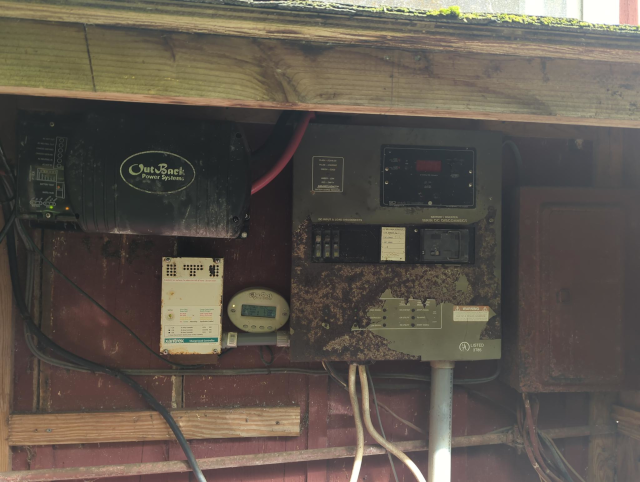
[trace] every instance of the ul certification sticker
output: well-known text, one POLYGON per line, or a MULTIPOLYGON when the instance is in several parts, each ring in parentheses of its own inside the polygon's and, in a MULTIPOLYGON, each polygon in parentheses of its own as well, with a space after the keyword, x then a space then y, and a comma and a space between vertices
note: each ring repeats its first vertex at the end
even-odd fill
POLYGON ((312 190, 316 192, 343 192, 344 180, 344 158, 340 157, 318 156, 312 157, 312 190))
POLYGON ((490 308, 487 306, 454 306, 453 311, 453 321, 462 322, 488 322, 490 317, 490 308))

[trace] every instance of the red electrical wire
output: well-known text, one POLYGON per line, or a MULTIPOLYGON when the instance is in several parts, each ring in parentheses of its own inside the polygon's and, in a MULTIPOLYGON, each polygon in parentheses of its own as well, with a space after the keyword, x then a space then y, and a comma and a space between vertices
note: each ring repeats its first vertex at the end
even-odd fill
POLYGON ((311 120, 315 118, 315 112, 308 112, 300 121, 288 145, 280 158, 272 168, 252 185, 251 192, 252 195, 259 191, 271 182, 276 177, 277 177, 290 161, 298 147, 306 131, 308 125, 311 120))

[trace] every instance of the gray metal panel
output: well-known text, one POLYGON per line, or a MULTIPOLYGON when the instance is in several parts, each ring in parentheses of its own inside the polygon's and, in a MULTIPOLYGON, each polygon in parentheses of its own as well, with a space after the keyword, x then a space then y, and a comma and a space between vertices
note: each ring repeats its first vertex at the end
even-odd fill
POLYGON ((501 135, 497 133, 377 127, 311 124, 294 158, 293 261, 291 306, 292 358, 297 361, 314 360, 351 360, 420 358, 424 360, 440 359, 457 360, 494 359, 500 357, 501 325, 500 321, 501 179, 501 135), (468 265, 364 264, 326 264, 311 262, 311 223, 364 224, 386 226, 419 225, 434 227, 441 225, 473 227, 475 231, 475 263, 468 265), (476 208, 383 207, 380 202, 381 151, 383 145, 424 146, 474 148, 476 152, 476 208), (344 178, 341 191, 336 187, 334 192, 313 192, 312 169, 314 156, 344 159, 344 178), (431 299, 443 322, 438 330, 403 325, 397 315, 411 304, 422 303, 431 299), (488 306, 491 313, 489 322, 453 321, 454 306, 488 306), (384 309, 386 327, 376 324, 371 314, 384 309))

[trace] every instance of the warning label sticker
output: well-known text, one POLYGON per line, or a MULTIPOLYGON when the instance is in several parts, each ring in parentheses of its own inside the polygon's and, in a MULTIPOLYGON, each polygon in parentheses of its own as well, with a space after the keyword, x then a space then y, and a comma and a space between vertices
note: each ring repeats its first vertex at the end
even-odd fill
POLYGON ((453 306, 453 321, 459 321, 466 322, 470 321, 485 322, 489 322, 490 312, 490 308, 487 306, 453 306))

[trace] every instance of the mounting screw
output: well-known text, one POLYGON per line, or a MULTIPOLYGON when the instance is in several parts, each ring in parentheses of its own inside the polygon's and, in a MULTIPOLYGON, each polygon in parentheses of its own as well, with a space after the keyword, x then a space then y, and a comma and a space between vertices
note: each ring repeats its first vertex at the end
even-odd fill
POLYGON ((244 239, 246 239, 248 235, 247 232, 242 232, 241 234, 241 238, 244 239))
POLYGON ((49 123, 50 127, 54 127, 55 125, 55 123, 53 122, 51 122, 49 123))
POLYGON ((473 174, 473 171, 471 170, 469 170, 469 174, 473 174))
POLYGON ((418 229, 414 229, 414 232, 417 233, 418 233, 419 230, 418 229))
POLYGON ((489 223, 493 223, 494 221, 493 217, 492 219, 491 217, 489 220, 489 223))
POLYGON ((470 182, 468 186, 471 187, 474 185, 471 183, 470 182))
POLYGON ((168 355, 169 354, 168 349, 166 349, 161 352, 165 355, 168 355))
POLYGON ((433 204, 432 201, 427 201, 429 202, 426 204, 431 205, 433 204))
POLYGON ((248 212, 247 214, 245 214, 244 218, 245 220, 249 220, 250 218, 250 216, 248 212))
POLYGON ((234 215, 232 219, 234 223, 238 223, 240 221, 239 217, 235 216, 234 215))
POLYGON ((389 170, 388 166, 387 168, 386 166, 385 171, 388 172, 389 170))
POLYGON ((389 183, 389 181, 385 181, 385 185, 388 185, 389 183))
POLYGON ((47 433, 51 433, 52 431, 52 429, 51 428, 47 428, 46 431, 47 433))
POLYGON ((52 217, 51 213, 47 212, 46 214, 45 212, 45 216, 48 220, 49 219, 52 217))
POLYGON ((166 257, 165 260, 165 262, 170 262, 171 260, 171 258, 170 257, 166 257))

